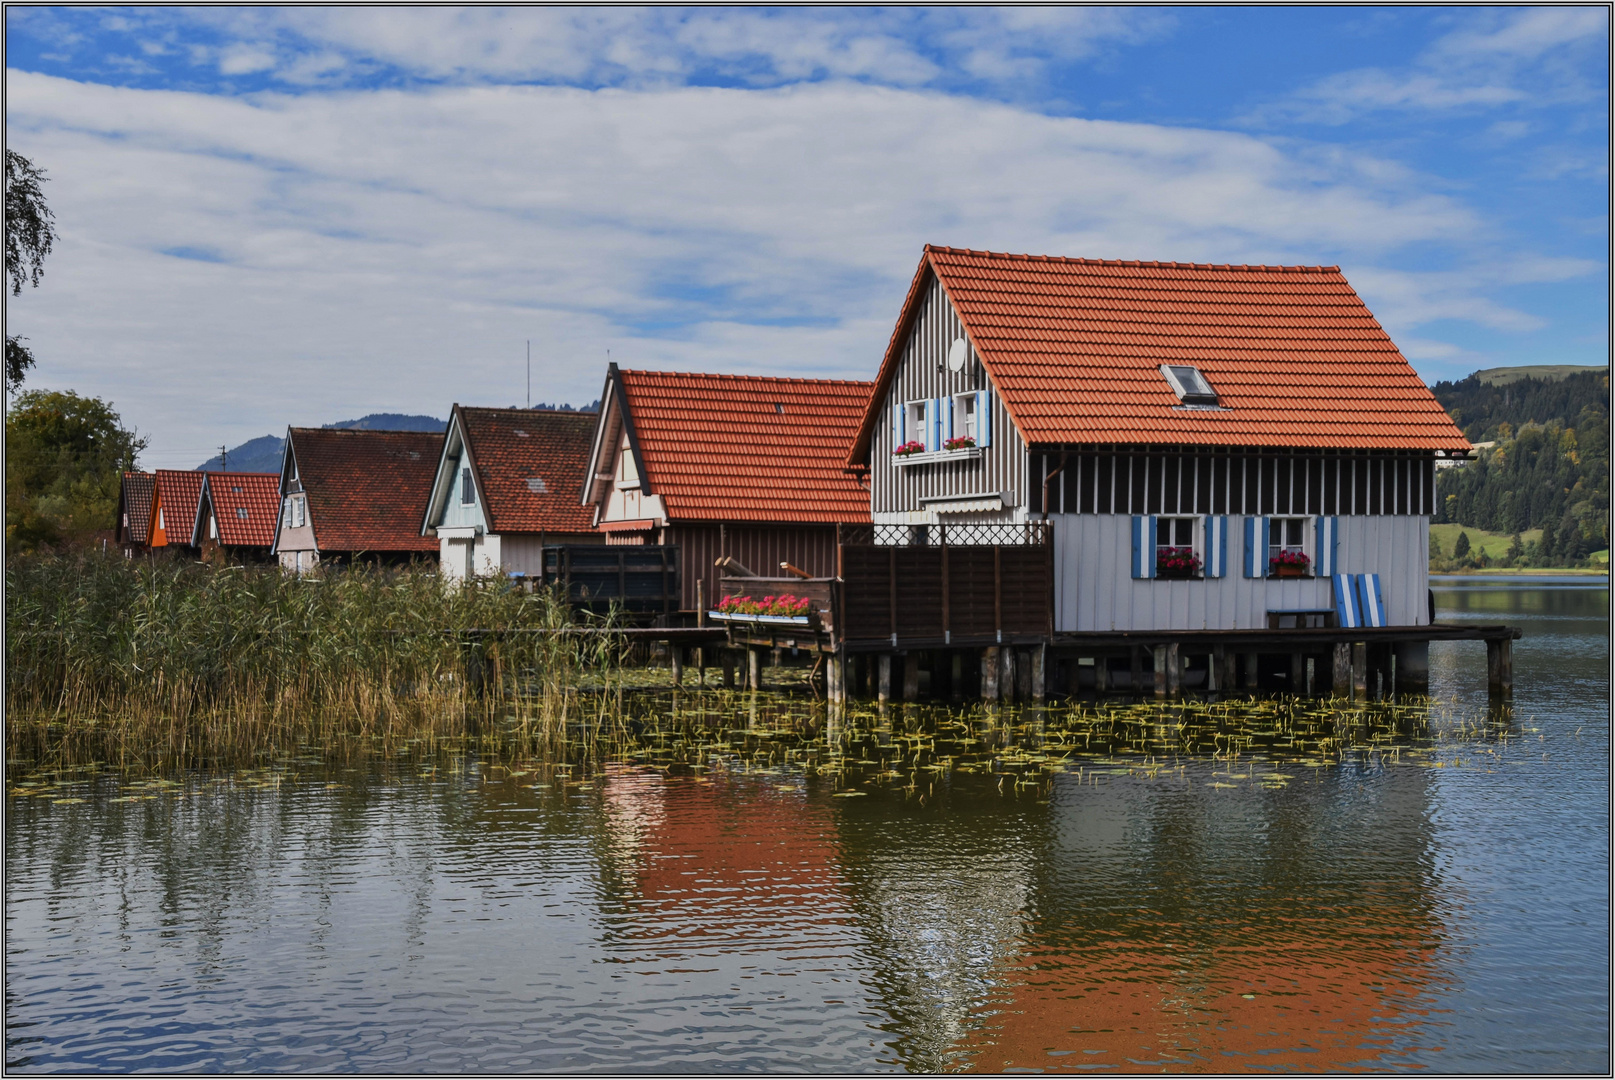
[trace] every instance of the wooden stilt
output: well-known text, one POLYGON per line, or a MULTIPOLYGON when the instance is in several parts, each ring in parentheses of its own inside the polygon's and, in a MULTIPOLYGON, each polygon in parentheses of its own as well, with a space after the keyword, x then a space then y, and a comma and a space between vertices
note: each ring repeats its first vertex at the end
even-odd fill
POLYGON ((674 685, 681 686, 683 682, 684 666, 683 647, 676 645, 670 645, 670 663, 674 685))
POLYGON ((1183 668, 1179 643, 1173 642, 1166 646, 1165 664, 1166 684, 1166 693, 1171 696, 1178 696, 1181 692, 1181 679, 1183 668))
POLYGON ((998 651, 1001 668, 1000 675, 1000 700, 1009 701, 1015 700, 1018 687, 1016 650, 1011 647, 1000 647, 998 651))
POLYGON ((1512 641, 1508 639, 1493 639, 1487 641, 1488 690, 1491 695, 1505 697, 1512 695, 1512 641))
POLYGON ((1354 697, 1358 700, 1366 700, 1367 692, 1367 643, 1358 642, 1351 645, 1351 673, 1353 692, 1354 697))
POLYGON ((733 649, 723 649, 720 654, 720 658, 722 666, 723 687, 730 690, 735 689, 736 681, 736 658, 733 649))
POLYGON ((1344 642, 1334 644, 1332 670, 1332 692, 1335 696, 1348 698, 1352 696, 1351 644, 1344 642))
POLYGON ((1248 652, 1244 654, 1245 666, 1245 688, 1252 690, 1258 690, 1260 685, 1259 656, 1256 652, 1248 652))
POLYGON ((903 666, 903 701, 914 701, 919 698, 920 653, 910 652, 901 658, 903 666))
POLYGON ((842 702, 845 698, 845 656, 840 652, 829 655, 826 683, 826 692, 827 700, 834 702, 842 702))
POLYGON ((1167 646, 1163 645, 1154 647, 1153 654, 1153 691, 1156 697, 1164 696, 1168 693, 1167 674, 1167 646))
POLYGON ((1304 692, 1305 680, 1305 654, 1295 649, 1290 655, 1289 693, 1298 695, 1304 692))
POLYGON ((888 653, 881 653, 878 659, 878 682, 877 695, 879 703, 885 703, 891 700, 891 672, 893 656, 888 653))
POLYGON ((962 700, 964 691, 964 671, 963 654, 957 650, 950 654, 950 678, 949 695, 951 700, 962 700))
POLYGON ((1103 655, 1094 657, 1094 683, 1096 693, 1104 694, 1110 689, 1109 682, 1108 657, 1103 655))
POLYGON ((1400 642, 1395 647, 1395 689, 1397 693, 1428 694, 1428 651, 1429 643, 1424 641, 1400 642))
POLYGON ((1047 647, 1040 645, 1032 650, 1031 663, 1031 699, 1036 702, 1045 701, 1046 689, 1046 677, 1047 647))
POLYGON ((999 674, 1000 668, 999 647, 994 646, 985 648, 981 651, 981 694, 984 701, 995 702, 999 700, 999 674))
POLYGON ((748 648, 747 653, 747 689, 759 692, 762 688, 762 650, 758 648, 748 648))

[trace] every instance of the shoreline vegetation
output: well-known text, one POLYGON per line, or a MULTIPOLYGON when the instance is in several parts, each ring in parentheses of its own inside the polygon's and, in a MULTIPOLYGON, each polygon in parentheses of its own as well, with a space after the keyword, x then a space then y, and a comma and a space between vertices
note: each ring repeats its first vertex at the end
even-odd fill
POLYGON ((633 665, 621 636, 566 631, 612 629, 612 621, 579 614, 545 591, 527 592, 500 579, 450 587, 431 569, 358 567, 298 580, 271 566, 218 568, 199 563, 81 554, 18 557, 7 564, 7 763, 27 771, 81 765, 124 770, 240 766, 278 761, 415 758, 443 750, 474 751, 496 760, 603 761, 662 755, 669 747, 705 748, 686 764, 705 768, 701 755, 786 722, 812 733, 834 723, 858 728, 920 721, 1004 730, 1028 723, 1082 731, 1083 745, 1137 742, 1123 730, 1176 733, 1148 753, 1193 756, 1250 743, 1263 730, 1312 732, 1320 752, 1356 745, 1349 732, 1365 727, 1417 730, 1427 722, 1430 702, 1364 703, 1263 698, 1162 703, 1060 703, 1041 708, 897 706, 890 711, 855 702, 835 716, 803 696, 735 692, 709 686, 675 691, 662 670, 633 665))
POLYGON ((6 565, 7 758, 76 748, 103 761, 131 756, 191 762, 249 756, 266 748, 332 748, 348 740, 465 737, 490 732, 541 742, 574 723, 612 723, 609 695, 580 693, 617 688, 625 651, 617 635, 556 633, 579 628, 610 629, 611 621, 579 615, 544 591, 528 593, 501 580, 451 588, 432 570, 359 567, 300 581, 272 567, 217 567, 174 560, 145 561, 85 553, 14 558, 6 565))

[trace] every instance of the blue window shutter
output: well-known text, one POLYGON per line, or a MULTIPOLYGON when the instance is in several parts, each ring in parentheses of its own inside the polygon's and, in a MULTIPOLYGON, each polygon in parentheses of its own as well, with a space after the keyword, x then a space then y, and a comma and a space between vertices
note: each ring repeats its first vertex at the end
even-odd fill
POLYGON ((1226 575, 1227 516, 1207 516, 1203 521, 1205 544, 1203 572, 1205 577, 1218 578, 1226 575))
POLYGON ((1147 519, 1135 514, 1132 518, 1132 526, 1131 530, 1132 544, 1131 575, 1135 580, 1149 576, 1145 571, 1144 551, 1145 547, 1145 523, 1147 519))
POLYGON ((1328 519, 1330 524, 1328 553, 1330 573, 1338 572, 1339 522, 1339 517, 1331 517, 1328 519))
POLYGON ((932 400, 930 412, 934 415, 932 424, 934 435, 934 441, 931 450, 941 450, 943 434, 942 399, 936 398, 932 400))
POLYGON ((1314 574, 1319 577, 1331 575, 1338 572, 1339 518, 1330 516, 1317 518, 1316 534, 1317 538, 1316 547, 1317 564, 1314 568, 1314 574))
POLYGON ((1259 571, 1261 565, 1258 561, 1256 532, 1260 519, 1247 516, 1244 522, 1244 577, 1249 578, 1255 578, 1263 576, 1259 571))
POLYGON ((953 403, 952 399, 946 397, 940 400, 946 403, 946 407, 944 419, 945 427, 945 438, 952 438, 956 435, 953 403))
POLYGON ((1364 573, 1355 576, 1358 584, 1359 610, 1361 625, 1371 627, 1383 627, 1385 623, 1385 616, 1378 573, 1364 573))
POLYGON ((1331 576, 1335 596, 1337 616, 1337 625, 1342 628, 1358 628, 1361 623, 1354 584, 1350 575, 1336 573, 1331 576))
POLYGON ((895 393, 892 408, 891 425, 892 449, 894 450, 902 443, 902 404, 896 400, 895 393))
POLYGON ((991 446, 992 428, 991 396, 989 391, 983 390, 977 392, 978 445, 986 447, 991 446))
POLYGON ((897 446, 907 442, 906 421, 907 409, 905 404, 899 400, 894 403, 897 411, 896 428, 896 434, 897 446))

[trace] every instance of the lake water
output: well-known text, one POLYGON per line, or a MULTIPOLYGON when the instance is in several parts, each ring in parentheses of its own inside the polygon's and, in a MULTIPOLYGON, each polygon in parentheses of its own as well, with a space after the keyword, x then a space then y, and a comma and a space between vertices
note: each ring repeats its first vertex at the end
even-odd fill
POLYGON ((1439 580, 1440 618, 1519 624, 1513 712, 1489 713, 1479 643, 1432 646, 1433 736, 1365 728, 1334 756, 1311 719, 1261 712, 1250 737, 1180 734, 1154 705, 1135 708, 1123 728, 1021 717, 886 715, 787 722, 769 711, 700 718, 714 734, 698 746, 670 735, 598 770, 495 763, 468 753, 407 757, 347 770, 299 758, 246 772, 142 778, 102 771, 11 777, 5 833, 7 1059, 12 1071, 739 1071, 1026 1069, 1052 1072, 1370 1070, 1597 1072, 1609 1071, 1609 595, 1604 581, 1439 580))

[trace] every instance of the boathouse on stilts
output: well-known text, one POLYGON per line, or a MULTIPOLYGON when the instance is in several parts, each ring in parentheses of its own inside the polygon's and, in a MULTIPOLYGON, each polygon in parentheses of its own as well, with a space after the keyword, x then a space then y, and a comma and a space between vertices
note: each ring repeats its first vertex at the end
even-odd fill
POLYGON ((812 642, 829 659, 829 696, 1041 698, 1048 694, 1282 691, 1365 697, 1427 688, 1429 640, 1486 640, 1492 690, 1511 689, 1510 627, 1436 627, 1426 573, 1436 460, 1468 455, 1470 446, 1337 268, 1128 262, 1008 255, 927 246, 896 325, 845 466, 868 484, 872 523, 838 530, 835 574, 808 628, 742 617, 730 622, 731 643, 749 649, 812 642))

